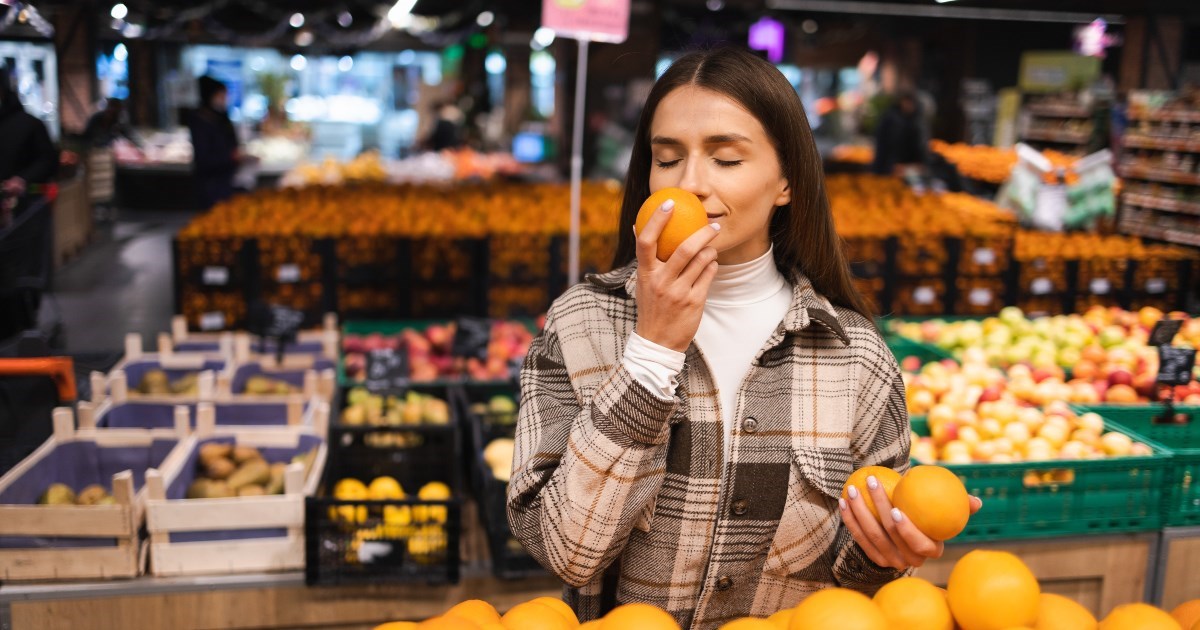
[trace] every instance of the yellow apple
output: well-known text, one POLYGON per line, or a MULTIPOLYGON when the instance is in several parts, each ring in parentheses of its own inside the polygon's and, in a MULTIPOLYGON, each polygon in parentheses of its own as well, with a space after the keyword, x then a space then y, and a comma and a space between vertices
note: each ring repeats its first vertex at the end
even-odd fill
POLYGON ((1132 446, 1130 452, 1130 456, 1149 456, 1153 454, 1152 448, 1146 444, 1138 442, 1135 442, 1132 446))
POLYGON ((1065 426, 1061 424, 1048 422, 1038 431, 1038 437, 1046 440, 1055 451, 1062 448, 1069 436, 1069 429, 1065 426))
POLYGON ((1009 424, 1004 427, 1004 437, 1008 439, 1012 445, 1019 447, 1023 446, 1031 437, 1030 429, 1026 425, 1019 422, 1015 422, 1009 424))
POLYGON ((1104 430, 1104 419, 1098 414, 1090 411, 1079 416, 1077 420, 1077 425, 1082 429, 1088 429, 1098 435, 1102 434, 1104 430))
POLYGON ((1078 428, 1070 434, 1070 441, 1079 442, 1084 444, 1091 448, 1096 447, 1099 443, 1101 434, 1088 428, 1078 428))
POLYGON ((990 459, 990 463, 1012 463, 1015 461, 1013 457, 1010 453, 995 453, 990 459))
POLYGON ((1068 441, 1062 448, 1059 454, 1060 458, 1072 460, 1085 459, 1089 453, 1091 449, 1088 445, 1077 441, 1068 441))
POLYGON ((1115 432, 1111 432, 1101 436, 1101 446, 1106 454, 1116 457, 1129 455, 1132 449, 1133 444, 1131 439, 1127 436, 1123 434, 1115 432))

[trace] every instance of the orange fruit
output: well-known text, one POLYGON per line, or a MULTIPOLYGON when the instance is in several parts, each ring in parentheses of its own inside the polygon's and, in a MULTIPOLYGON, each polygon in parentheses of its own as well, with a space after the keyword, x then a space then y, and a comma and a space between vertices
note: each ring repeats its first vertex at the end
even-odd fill
POLYGON ((1099 630, 1182 630, 1180 624, 1166 612, 1153 606, 1140 603, 1117 606, 1098 626, 1099 630))
POLYGON ((660 261, 667 261, 682 242, 709 223, 705 209, 697 196, 680 188, 668 187, 659 190, 650 195, 640 208, 635 224, 635 232, 639 234, 662 203, 669 199, 675 200, 675 206, 671 216, 661 233, 658 241, 657 256, 660 261))
POLYGON ((859 592, 843 588, 828 588, 809 596, 796 607, 789 626, 789 630, 889 630, 888 622, 879 607, 866 596, 859 592))
POLYGON ((579 626, 579 630, 600 630, 603 624, 603 619, 594 619, 596 620, 589 621, 579 626))
POLYGON ((502 616, 501 623, 507 630, 571 630, 573 626, 558 612, 554 609, 541 603, 531 601, 519 604, 511 609, 502 616))
POLYGON ((1017 556, 1007 552, 983 550, 973 550, 959 560, 951 571, 947 587, 947 596, 951 611, 962 630, 1003 630, 1014 627, 1032 626, 1037 622, 1040 602, 1040 587, 1035 576, 1017 556))
POLYGON ((776 626, 766 619, 751 617, 744 617, 727 623, 720 626, 719 630, 776 630, 776 626))
POLYGON ((417 630, 479 630, 479 625, 468 619, 458 617, 440 616, 425 621, 416 626, 417 630))
POLYGON ((1182 603, 1173 609, 1170 614, 1185 630, 1190 630, 1196 623, 1200 622, 1200 599, 1195 599, 1190 601, 1182 603))
POLYGON ((419 627, 418 623, 409 621, 398 621, 394 622, 389 622, 374 627, 373 630, 415 630, 419 627))
POLYGON ((859 494, 865 498, 866 504, 871 513, 879 520, 880 516, 875 506, 866 482, 869 476, 874 476, 881 485, 890 500, 896 487, 902 476, 891 468, 880 466, 869 466, 857 470, 848 478, 841 495, 843 499, 849 500, 848 488, 853 485, 858 489, 859 494))
POLYGON ((794 614, 794 608, 788 608, 779 611, 771 615, 768 619, 776 628, 778 630, 789 630, 790 622, 794 614))
POLYGON ((903 577, 884 585, 876 594, 873 599, 893 628, 904 628, 912 630, 954 630, 954 621, 945 594, 942 590, 925 580, 913 577, 903 577))
POLYGON ((501 623, 497 622, 493 623, 488 623, 479 625, 479 630, 507 630, 501 623))
POLYGON ((577 627, 580 625, 577 617, 574 611, 570 606, 560 599, 552 597, 539 597, 530 601, 543 604, 553 609, 565 618, 571 625, 571 627, 577 627))
POLYGON ((1075 601, 1059 595, 1048 593, 1041 593, 1039 600, 1039 612, 1035 630, 1095 630, 1097 626, 1097 621, 1091 612, 1075 601))
POLYGON ((893 505, 901 510, 921 532, 933 539, 943 541, 954 537, 964 529, 970 516, 970 499, 965 487, 955 474, 940 466, 922 465, 910 469, 898 482, 893 492, 893 505))
POLYGON ((463 601, 451 608, 443 615, 449 617, 458 617, 470 620, 479 625, 490 623, 499 623, 501 618, 498 613, 492 605, 482 600, 475 599, 463 601))
POLYGON ((603 619, 603 623, 599 626, 601 630, 680 630, 680 627, 673 617, 664 611, 652 605, 641 603, 632 603, 619 606, 608 613, 603 619))

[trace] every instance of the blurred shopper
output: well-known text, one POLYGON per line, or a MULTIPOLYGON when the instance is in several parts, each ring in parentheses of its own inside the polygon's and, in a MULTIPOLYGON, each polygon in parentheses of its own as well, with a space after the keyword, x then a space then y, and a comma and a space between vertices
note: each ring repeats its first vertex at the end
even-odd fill
POLYGON ((0 67, 0 205, 10 212, 19 205, 19 199, 31 191, 31 187, 50 182, 57 171, 58 156, 45 125, 40 119, 26 112, 15 89, 12 75, 5 69, 0 67))
POLYGON ((208 76, 202 76, 198 81, 201 103, 188 123, 193 147, 193 171, 201 203, 207 208, 232 196, 234 191, 233 182, 241 157, 237 134, 227 114, 227 89, 224 84, 208 76))
POLYGON ((124 137, 134 144, 140 146, 140 142, 124 117, 124 103, 121 99, 109 98, 104 107, 90 117, 82 135, 88 147, 87 160, 90 199, 99 217, 113 219, 115 215, 113 206, 115 171, 115 162, 112 150, 113 143, 119 138, 124 137))
POLYGON ((876 143, 875 156, 872 171, 877 174, 902 174, 910 168, 923 169, 927 161, 928 132, 921 119, 921 109, 916 96, 908 92, 900 93, 892 105, 884 114, 876 130, 876 143))
POLYGON ((460 148, 463 144, 463 133, 462 126, 463 114, 457 106, 450 102, 446 102, 437 107, 437 118, 431 135, 427 142, 429 149, 436 151, 460 148))

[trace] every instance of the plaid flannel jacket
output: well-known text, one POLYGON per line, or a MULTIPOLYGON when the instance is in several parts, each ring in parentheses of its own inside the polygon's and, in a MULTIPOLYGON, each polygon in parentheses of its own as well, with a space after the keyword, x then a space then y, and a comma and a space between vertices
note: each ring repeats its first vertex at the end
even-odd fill
POLYGON ((883 465, 902 472, 907 468, 910 437, 903 385, 897 363, 870 320, 855 312, 830 305, 802 274, 792 274, 793 301, 783 321, 757 355, 739 393, 729 462, 722 462, 724 431, 714 379, 695 343, 688 349, 675 400, 663 401, 639 384, 621 365, 625 343, 636 322, 636 262, 606 274, 589 276, 553 303, 543 332, 533 343, 520 374, 521 398, 512 476, 508 490, 508 514, 513 533, 542 565, 566 582, 566 597, 584 621, 599 617, 616 604, 644 601, 669 611, 684 628, 708 630, 739 616, 770 614, 828 586, 843 586, 870 594, 902 573, 877 566, 864 554, 841 523, 836 501, 850 472, 865 465, 883 465))

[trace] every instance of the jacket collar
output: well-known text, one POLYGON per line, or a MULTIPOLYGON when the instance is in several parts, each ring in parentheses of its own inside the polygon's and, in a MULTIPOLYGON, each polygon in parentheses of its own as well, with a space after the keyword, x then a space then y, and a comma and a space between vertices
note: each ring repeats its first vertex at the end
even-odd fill
MULTIPOLYGON (((836 310, 827 298, 817 292, 808 278, 797 270, 783 270, 793 288, 792 302, 782 322, 782 327, 786 332, 794 334, 801 332, 814 323, 827 330, 848 346, 850 342, 847 334, 837 318, 836 310)), ((624 292, 628 298, 632 299, 636 296, 637 262, 633 262, 603 274, 587 274, 584 279, 594 286, 611 293, 624 292)))

